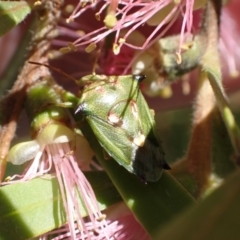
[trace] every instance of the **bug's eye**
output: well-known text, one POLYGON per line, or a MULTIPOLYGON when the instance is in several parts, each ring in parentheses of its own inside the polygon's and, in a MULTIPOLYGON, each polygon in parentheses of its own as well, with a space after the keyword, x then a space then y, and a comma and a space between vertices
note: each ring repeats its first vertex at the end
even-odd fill
POLYGON ((139 83, 145 79, 147 77, 144 75, 133 75, 134 80, 137 80, 139 83))

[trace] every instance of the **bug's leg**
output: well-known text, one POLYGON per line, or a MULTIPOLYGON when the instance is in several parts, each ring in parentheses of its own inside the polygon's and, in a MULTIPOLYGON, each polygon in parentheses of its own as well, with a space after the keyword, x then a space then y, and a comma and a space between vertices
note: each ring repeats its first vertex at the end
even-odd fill
POLYGON ((65 108, 75 108, 79 100, 79 98, 72 93, 67 91, 61 86, 58 85, 54 83, 53 85, 52 83, 52 87, 58 94, 59 97, 60 95, 60 101, 56 103, 57 106, 65 108))
POLYGON ((56 106, 66 108, 73 108, 75 105, 71 102, 61 102, 63 103, 59 103, 55 104, 56 106))

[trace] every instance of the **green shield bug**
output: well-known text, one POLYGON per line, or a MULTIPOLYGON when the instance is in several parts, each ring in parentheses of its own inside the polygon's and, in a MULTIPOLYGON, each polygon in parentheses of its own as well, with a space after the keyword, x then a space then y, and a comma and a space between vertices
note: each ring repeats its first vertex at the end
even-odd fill
POLYGON ((155 182, 160 178, 163 169, 170 169, 164 158, 164 153, 161 147, 161 143, 158 135, 154 118, 154 113, 149 108, 139 88, 139 82, 143 80, 146 76, 136 75, 116 76, 94 75, 88 75, 77 81, 60 70, 45 64, 33 62, 28 63, 49 67, 59 72, 72 79, 79 85, 83 86, 81 93, 80 99, 72 94, 67 92, 62 89, 64 95, 63 100, 67 100, 68 104, 61 104, 61 106, 75 107, 76 120, 80 121, 78 127, 81 128, 81 121, 86 121, 92 130, 96 138, 105 151, 122 166, 130 172, 136 175, 145 182, 155 182))
POLYGON ((163 169, 170 169, 164 159, 164 155, 157 132, 153 114, 150 110, 144 98, 139 89, 139 82, 145 77, 132 75, 124 76, 89 75, 82 78, 82 82, 86 84, 83 89, 75 114, 79 114, 82 119, 86 120, 93 131, 103 149, 122 166, 132 173, 136 175, 145 182, 152 182, 157 181, 160 177, 163 169))

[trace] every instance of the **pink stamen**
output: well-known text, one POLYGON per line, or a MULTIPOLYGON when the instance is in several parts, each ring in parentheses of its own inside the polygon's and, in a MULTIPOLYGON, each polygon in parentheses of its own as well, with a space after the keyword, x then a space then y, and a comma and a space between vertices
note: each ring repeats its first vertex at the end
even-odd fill
POLYGON ((75 157, 71 153, 71 149, 69 143, 55 143, 41 146, 41 147, 35 158, 31 163, 23 176, 15 175, 12 179, 18 177, 22 178, 19 180, 15 180, 2 184, 4 185, 19 182, 23 182, 50 172, 50 171, 55 172, 58 180, 63 203, 67 218, 67 228, 70 233, 69 235, 73 240, 78 239, 77 235, 85 237, 82 239, 91 239, 92 232, 97 229, 104 234, 105 239, 109 239, 109 234, 106 220, 104 218, 99 208, 97 200, 91 186, 82 172, 79 167, 75 157), (85 221, 81 215, 81 208, 84 208, 86 213, 91 222, 92 226, 91 230, 87 227, 85 221), (79 199, 81 199, 83 206, 79 206, 79 199), (51 167, 54 166, 54 169, 51 167))
MULTIPOLYGON (((75 233, 74 220, 74 215, 76 214, 77 220, 77 224, 80 229, 81 233, 89 234, 85 226, 85 224, 81 215, 77 200, 79 195, 84 203, 84 206, 94 227, 97 223, 98 225, 98 220, 102 215, 98 206, 96 198, 94 193, 90 185, 84 175, 80 170, 77 163, 72 155, 66 155, 67 152, 68 154, 71 150, 68 144, 55 144, 48 146, 48 147, 52 154, 53 161, 55 166, 57 176, 59 180, 60 187, 63 199, 64 199, 64 206, 66 210, 69 227, 73 239, 76 239, 75 233)), ((107 227, 105 220, 101 221, 101 226, 103 230, 107 227)))
MULTIPOLYGON (((137 221, 133 215, 129 212, 120 217, 110 220, 108 220, 108 227, 109 239, 114 240, 112 239, 123 240, 133 240, 137 239, 146 240, 150 240, 149 236, 139 223, 137 221)), ((75 225, 75 230, 76 238, 78 239, 101 240, 105 240, 106 238, 99 225, 94 226, 98 228, 94 228, 91 222, 85 223, 86 229, 90 234, 91 235, 87 235, 79 231, 76 224, 75 225), (94 234, 93 229, 95 229, 96 230, 98 234, 94 234)), ((47 236, 54 234, 55 234, 59 235, 51 240, 56 240, 65 239, 71 236, 68 230, 67 226, 65 226, 61 228, 50 232, 51 233, 44 234, 45 238, 40 239, 43 240, 47 239, 47 236)))
MULTIPOLYGON (((168 0, 157 2, 151 2, 145 3, 141 1, 121 1, 122 9, 117 9, 118 1, 112 0, 104 4, 98 13, 101 13, 106 7, 107 3, 110 4, 110 9, 114 9, 116 18, 121 13, 121 17, 113 28, 109 29, 105 27, 100 28, 93 31, 80 38, 73 43, 78 46, 88 45, 92 43, 96 44, 103 39, 108 35, 115 32, 115 38, 114 43, 117 44, 120 36, 120 31, 125 28, 131 27, 123 37, 125 39, 134 31, 139 27, 144 24, 157 12, 165 7, 172 2, 172 0, 168 0), (132 9, 136 9, 135 11, 132 9)), ((130 47, 143 50, 149 46, 149 42, 155 38, 155 35, 169 20, 171 18, 179 13, 178 9, 182 9, 186 8, 185 12, 183 12, 183 23, 182 23, 180 40, 178 53, 181 54, 181 45, 183 45, 185 36, 185 29, 189 35, 191 34, 193 21, 192 14, 193 10, 194 0, 187 0, 185 1, 181 1, 177 6, 177 3, 172 10, 167 16, 156 28, 150 35, 142 46, 135 46, 130 43, 124 42, 119 43, 120 48, 126 44, 130 47)), ((73 15, 71 17, 79 16, 75 10, 73 15)), ((79 15, 81 13, 88 8, 84 8, 79 11, 79 15)), ((86 7, 92 6, 91 4, 86 7)))
MULTIPOLYGON (((183 17, 182 27, 181 28, 180 35, 179 48, 177 52, 177 54, 179 54, 180 56, 182 49, 181 51, 181 47, 184 43, 185 39, 185 30, 188 36, 189 35, 190 35, 192 30, 193 18, 193 12, 194 0, 186 0, 185 7, 186 5, 186 9, 185 12, 182 13, 183 17)), ((179 6, 181 6, 181 9, 183 9, 183 3, 179 6)))

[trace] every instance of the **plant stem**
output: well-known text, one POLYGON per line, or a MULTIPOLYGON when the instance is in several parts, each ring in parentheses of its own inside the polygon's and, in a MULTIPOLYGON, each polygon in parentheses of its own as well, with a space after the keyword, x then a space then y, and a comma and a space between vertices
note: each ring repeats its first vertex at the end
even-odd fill
POLYGON ((208 30, 208 46, 205 54, 202 59, 201 63, 204 73, 208 79, 211 85, 215 95, 219 109, 227 129, 233 146, 235 151, 236 158, 238 163, 240 162, 240 131, 238 126, 232 113, 227 100, 222 84, 221 67, 219 53, 218 49, 219 29, 219 22, 221 5, 221 1, 217 0, 211 0, 208 4, 210 5, 208 19, 209 17, 208 30))
POLYGON ((55 35, 55 31, 57 22, 60 16, 60 7, 63 1, 64 0, 55 0, 53 1, 43 0, 40 5, 36 5, 35 9, 35 17, 34 22, 32 42, 30 44, 28 57, 20 73, 8 95, 1 101, 0 106, 1 111, 0 120, 2 127, 0 133, 0 182, 5 174, 6 159, 10 146, 12 140, 14 136, 19 116, 22 110, 28 87, 33 83, 40 80, 42 78, 50 75, 48 68, 37 67, 33 65, 29 65, 27 61, 33 61, 37 62, 39 61, 46 62, 48 59, 47 55, 50 48, 50 41, 55 35))
POLYGON ((32 35, 36 26, 36 21, 39 21, 35 18, 33 18, 30 25, 26 31, 17 48, 14 54, 10 60, 9 63, 5 69, 5 70, 1 77, 0 86, 0 96, 3 96, 13 85, 18 75, 20 70, 23 66, 24 63, 26 59, 27 48, 32 38, 32 35))
POLYGON ((187 171, 195 177, 197 187, 194 195, 199 196, 205 189, 207 187, 209 176, 211 172, 211 157, 212 137, 211 130, 212 114, 215 107, 215 101, 214 94, 210 85, 206 77, 202 75, 200 85, 195 103, 195 109, 193 119, 191 139, 189 143, 187 154, 185 158, 187 171))

